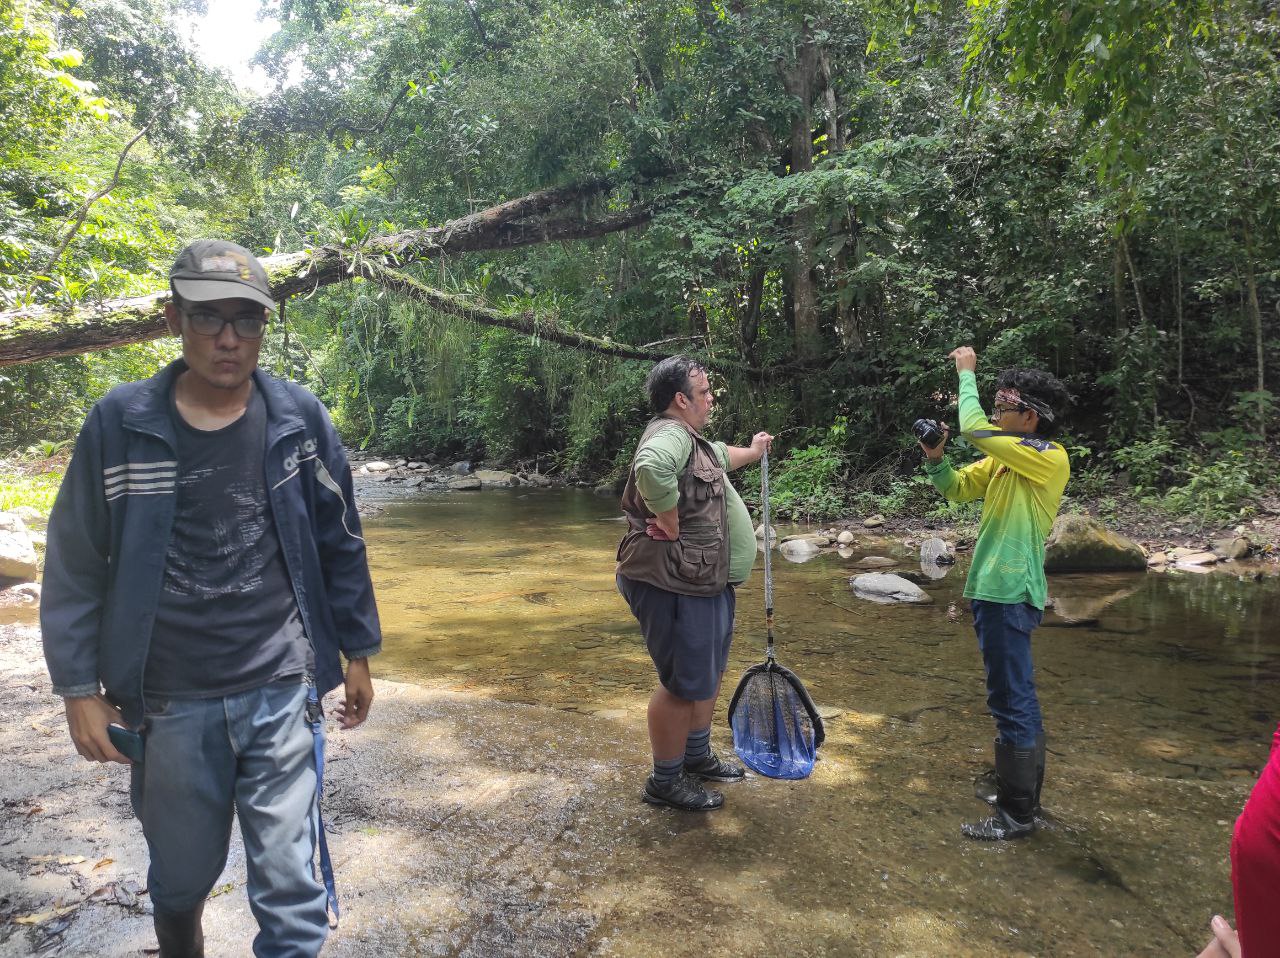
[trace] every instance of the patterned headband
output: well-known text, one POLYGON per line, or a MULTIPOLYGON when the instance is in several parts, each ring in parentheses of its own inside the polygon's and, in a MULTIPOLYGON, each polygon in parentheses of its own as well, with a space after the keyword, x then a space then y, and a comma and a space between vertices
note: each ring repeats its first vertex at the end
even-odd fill
POLYGON ((1050 407, 1043 403, 1030 397, 1023 397, 1017 389, 1008 387, 997 390, 996 401, 1020 406, 1036 412, 1040 418, 1048 422, 1053 423, 1055 417, 1050 407))

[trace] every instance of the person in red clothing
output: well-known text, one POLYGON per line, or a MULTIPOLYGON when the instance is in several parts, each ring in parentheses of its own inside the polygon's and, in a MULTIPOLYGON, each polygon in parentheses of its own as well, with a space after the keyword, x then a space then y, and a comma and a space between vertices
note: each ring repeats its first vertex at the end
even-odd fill
POLYGON ((1253 789, 1235 826, 1230 852, 1233 895, 1237 925, 1234 934, 1224 919, 1215 916, 1213 925, 1214 938, 1200 954, 1199 958, 1277 958, 1280 954, 1280 860, 1280 726, 1273 737, 1269 760, 1253 789))

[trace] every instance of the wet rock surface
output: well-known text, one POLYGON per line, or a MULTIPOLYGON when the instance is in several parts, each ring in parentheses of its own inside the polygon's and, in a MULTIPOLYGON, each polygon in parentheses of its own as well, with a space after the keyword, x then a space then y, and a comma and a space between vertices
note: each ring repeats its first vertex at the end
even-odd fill
POLYGON ((32 536, 25 521, 15 513, 0 513, 0 585, 33 580, 37 577, 38 559, 32 536))
POLYGON ((850 585, 855 595, 875 602, 888 603, 905 603, 926 604, 934 600, 919 586, 904 577, 889 573, 866 573, 850 578, 850 585))
POLYGON ((1045 572, 1139 571, 1147 568, 1147 555, 1140 545, 1117 532, 1108 529, 1094 518, 1076 513, 1057 517, 1045 546, 1045 572))

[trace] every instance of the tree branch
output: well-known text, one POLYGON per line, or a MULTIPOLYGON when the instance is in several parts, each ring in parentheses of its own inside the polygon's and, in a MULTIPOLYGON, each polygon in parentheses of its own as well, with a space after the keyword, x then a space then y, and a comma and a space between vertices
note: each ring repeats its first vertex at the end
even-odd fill
MULTIPOLYGON (((528 310, 520 313, 506 313, 469 302, 461 296, 430 288, 402 272, 367 262, 361 271, 368 279, 391 291, 425 305, 436 311, 483 325, 507 329, 571 348, 593 352, 619 359, 650 361, 655 362, 668 358, 669 353, 617 342, 607 337, 598 337, 561 326, 556 320, 528 310)), ((699 356, 703 363, 710 369, 721 372, 732 372, 755 379, 765 378, 766 371, 748 367, 740 363, 699 356)))
POLYGON ((118 159, 112 179, 109 185, 99 190, 86 199, 82 205, 74 222, 57 250, 42 271, 47 274, 52 272, 81 226, 93 204, 109 194, 118 186, 124 162, 133 146, 142 139, 157 119, 158 113, 126 144, 118 159))
MULTIPOLYGON (((567 212, 611 189, 610 181, 601 178, 538 191, 448 222, 438 227, 372 237, 356 251, 327 247, 263 258, 274 296, 278 301, 351 279, 352 262, 391 262, 401 266, 424 259, 467 252, 508 249, 545 242, 594 238, 643 224, 651 218, 655 207, 641 206, 594 220, 567 212)), ((162 308, 169 298, 168 290, 145 296, 91 303, 78 303, 69 308, 31 307, 0 313, 0 367, 150 340, 166 334, 162 308)))

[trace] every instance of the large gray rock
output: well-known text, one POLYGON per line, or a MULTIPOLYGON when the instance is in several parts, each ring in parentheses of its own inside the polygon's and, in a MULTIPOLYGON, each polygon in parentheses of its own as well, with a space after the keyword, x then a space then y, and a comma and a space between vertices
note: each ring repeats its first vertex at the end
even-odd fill
POLYGON ((921 563, 932 563, 938 565, 945 565, 955 562, 954 548, 949 542, 938 537, 932 537, 922 541, 919 554, 921 563))
POLYGON ((779 550, 783 557, 792 561, 801 562, 814 557, 822 551, 813 539, 805 538, 789 539, 781 543, 779 550))
POLYGON ((478 479, 484 486, 505 487, 515 486, 519 484, 519 478, 510 472, 495 470, 476 470, 473 474, 473 478, 478 479))
POLYGON ((851 577, 850 585, 856 595, 874 602, 887 603, 903 603, 926 604, 932 602, 932 598, 917 585, 903 577, 892 573, 865 573, 851 577))
POLYGON ((28 527, 37 526, 44 526, 47 522, 47 516, 43 513, 31 506, 21 505, 12 510, 12 514, 20 518, 28 527))
POLYGON ((15 580, 21 582, 34 580, 37 575, 37 556, 28 530, 22 519, 11 513, 0 513, 0 581, 15 580))
POLYGON ((1147 555, 1140 545, 1124 536, 1106 528, 1090 516, 1078 514, 1060 515, 1055 522, 1046 544, 1044 568, 1048 572, 1140 571, 1147 569, 1147 555))
POLYGON ((454 474, 460 476, 464 476, 470 474, 472 470, 472 465, 470 461, 457 461, 449 467, 449 471, 454 474))
POLYGON ((1222 539, 1215 543, 1213 551, 1224 558, 1231 560, 1242 560, 1248 558, 1253 550, 1253 544, 1249 538, 1241 533, 1231 538, 1222 539))
POLYGON ((548 487, 552 485, 552 481, 550 477, 537 472, 532 472, 523 475, 523 481, 532 486, 540 488, 548 487))
POLYGON ((479 491, 482 487, 482 481, 472 476, 460 476, 449 481, 448 488, 455 491, 479 491))
POLYGON ((392 464, 385 461, 374 461, 365 464, 361 471, 366 471, 369 473, 382 473, 390 471, 394 468, 392 464))
POLYGON ((858 568, 869 569, 885 568, 895 566, 899 564, 896 560, 888 557, 871 555, 863 557, 855 562, 854 566, 858 568))

